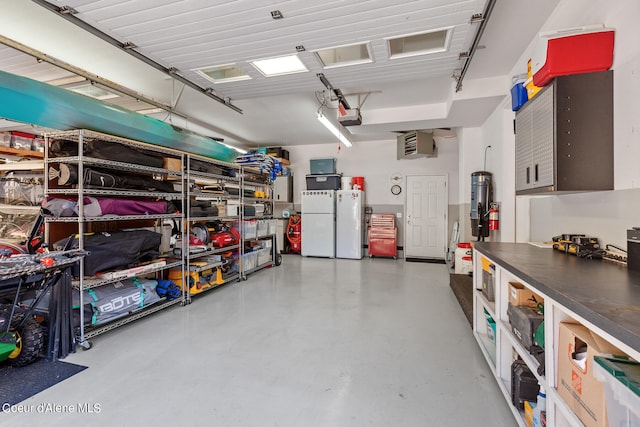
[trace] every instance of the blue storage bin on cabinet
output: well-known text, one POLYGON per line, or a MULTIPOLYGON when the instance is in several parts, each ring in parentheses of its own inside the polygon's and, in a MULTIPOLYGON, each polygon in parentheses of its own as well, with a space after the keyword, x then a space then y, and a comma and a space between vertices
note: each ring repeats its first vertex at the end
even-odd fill
POLYGON ((511 89, 512 111, 518 111, 528 100, 528 95, 527 90, 524 86, 523 82, 518 82, 513 85, 511 89))

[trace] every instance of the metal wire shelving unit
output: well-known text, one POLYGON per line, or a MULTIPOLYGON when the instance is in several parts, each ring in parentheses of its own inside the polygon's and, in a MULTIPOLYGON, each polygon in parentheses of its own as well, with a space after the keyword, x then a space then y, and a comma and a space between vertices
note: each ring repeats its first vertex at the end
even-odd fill
MULTIPOLYGON (((88 130, 73 130, 46 134, 45 157, 46 176, 50 178, 49 172, 53 164, 72 164, 77 167, 78 181, 73 187, 51 188, 49 179, 45 179, 45 195, 72 197, 77 200, 77 217, 58 217, 48 216, 45 220, 47 237, 49 234, 49 226, 54 223, 78 223, 77 234, 78 248, 83 251, 85 244, 86 226, 91 223, 106 222, 124 223, 131 221, 153 221, 156 225, 164 220, 181 220, 182 213, 131 215, 122 215, 86 216, 84 210, 84 196, 95 196, 124 197, 135 199, 147 199, 180 200, 184 199, 183 191, 173 193, 125 189, 108 189, 86 186, 83 179, 85 166, 95 166, 106 170, 126 172, 182 182, 182 171, 153 167, 130 163, 95 158, 84 155, 85 142, 96 140, 102 142, 114 143, 179 159, 184 163, 184 154, 178 151, 88 130), (68 156, 52 157, 49 149, 50 142, 58 138, 78 143, 78 156, 68 156)), ((85 277, 85 259, 79 261, 79 277, 71 284, 79 294, 79 325, 77 329, 77 343, 87 350, 91 345, 89 339, 96 336, 177 304, 185 303, 184 291, 179 298, 168 300, 164 298, 153 304, 130 312, 123 317, 98 325, 87 324, 84 314, 85 292, 132 276, 128 276, 106 279, 99 277, 85 277)), ((166 269, 177 268, 184 269, 183 257, 169 258, 164 257, 143 271, 145 275, 156 274, 166 269)))

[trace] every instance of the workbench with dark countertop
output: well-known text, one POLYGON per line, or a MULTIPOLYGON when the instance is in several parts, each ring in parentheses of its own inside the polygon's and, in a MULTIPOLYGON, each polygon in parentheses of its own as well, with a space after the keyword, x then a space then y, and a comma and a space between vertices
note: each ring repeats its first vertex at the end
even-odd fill
POLYGON ((538 291, 627 345, 640 354, 640 273, 623 267, 600 260, 589 260, 548 248, 541 248, 525 243, 476 242, 474 246, 476 250, 538 291))

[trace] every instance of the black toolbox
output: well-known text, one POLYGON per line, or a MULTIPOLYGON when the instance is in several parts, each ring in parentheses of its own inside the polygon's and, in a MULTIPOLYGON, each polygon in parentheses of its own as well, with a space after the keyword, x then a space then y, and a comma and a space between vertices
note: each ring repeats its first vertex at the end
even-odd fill
POLYGON ((523 345, 527 351, 535 344, 534 339, 534 335, 538 326, 544 321, 544 315, 536 309, 524 306, 515 306, 509 303, 507 313, 511 327, 513 332, 523 345))
POLYGON ((524 409, 524 401, 530 401, 535 402, 539 391, 539 385, 537 380, 524 361, 520 360, 515 360, 511 366, 511 399, 514 406, 520 410, 524 409))

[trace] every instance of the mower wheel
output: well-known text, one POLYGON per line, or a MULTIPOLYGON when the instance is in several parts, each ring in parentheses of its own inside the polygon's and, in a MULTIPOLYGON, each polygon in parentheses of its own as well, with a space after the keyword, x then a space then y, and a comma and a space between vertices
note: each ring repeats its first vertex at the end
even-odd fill
POLYGON ((7 362, 13 366, 24 366, 30 364, 38 358, 43 347, 44 341, 44 334, 41 326, 34 318, 30 318, 25 321, 19 329, 14 328, 23 320, 23 314, 17 314, 13 316, 12 325, 12 330, 16 335, 16 349, 8 357, 7 362))

